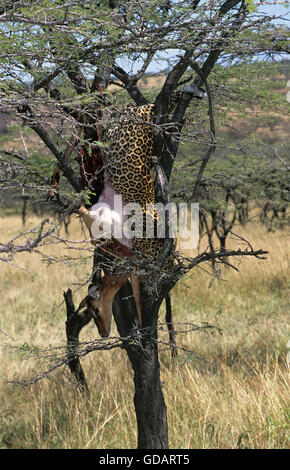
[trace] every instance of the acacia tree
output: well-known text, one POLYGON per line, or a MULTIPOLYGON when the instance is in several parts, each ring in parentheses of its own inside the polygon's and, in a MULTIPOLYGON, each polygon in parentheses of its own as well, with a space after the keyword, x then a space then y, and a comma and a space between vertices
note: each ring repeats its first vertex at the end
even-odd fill
MULTIPOLYGON (((1 186, 9 192, 23 191, 45 201, 49 185, 48 170, 55 160, 63 177, 55 197, 49 204, 64 216, 76 211, 84 194, 78 172, 78 165, 70 155, 75 157, 82 145, 93 146, 103 128, 112 124, 113 116, 118 122, 121 106, 129 102, 139 105, 154 103, 154 144, 153 153, 157 202, 169 202, 169 183, 180 146, 189 141, 198 141, 205 154, 188 156, 187 164, 191 169, 185 200, 197 202, 204 199, 203 177, 209 161, 218 144, 214 117, 215 97, 226 90, 232 78, 228 71, 234 66, 267 60, 287 52, 286 27, 257 9, 251 0, 172 1, 168 0, 93 1, 89 0, 8 0, 2 2, 0 9, 1 47, 0 58, 1 112, 8 116, 10 121, 22 124, 38 138, 30 152, 16 153, 13 148, 2 150, 1 165, 1 186), (146 72, 153 67, 163 73, 164 81, 161 87, 147 89, 142 86, 146 72), (109 112, 109 120, 99 113, 103 109, 109 112), (171 104, 174 93, 178 98, 172 110, 171 104)), ((139 448, 168 448, 166 408, 161 387, 157 337, 157 322, 160 305, 178 280, 191 269, 203 262, 212 261, 226 263, 230 256, 261 256, 264 252, 248 246, 243 250, 206 251, 193 258, 183 258, 177 255, 177 264, 173 271, 160 282, 158 275, 168 256, 174 252, 173 241, 167 237, 157 266, 142 265, 142 299, 143 327, 141 332, 133 328, 136 311, 129 282, 122 288, 114 301, 114 316, 121 339, 134 370, 135 396, 134 401, 137 419, 139 448)), ((1 246, 2 260, 12 262, 16 253, 36 250, 41 252, 41 246, 48 237, 54 237, 55 228, 43 221, 40 228, 25 234, 25 242, 20 242, 21 236, 1 246)), ((67 333, 69 344, 77 348, 80 329, 93 318, 87 310, 80 314, 76 312, 69 290, 65 296, 68 314, 67 333)), ((87 383, 74 348, 69 360, 70 368, 85 388, 87 383)), ((96 250, 91 282, 96 282, 99 258, 96 250)), ((233 102, 232 93, 226 93, 228 102, 233 102)))

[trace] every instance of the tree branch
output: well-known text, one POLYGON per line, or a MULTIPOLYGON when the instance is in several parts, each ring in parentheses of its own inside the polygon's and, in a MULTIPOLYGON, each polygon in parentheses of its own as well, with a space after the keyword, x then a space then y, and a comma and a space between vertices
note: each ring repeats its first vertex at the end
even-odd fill
POLYGON ((125 86, 129 94, 138 106, 144 105, 148 104, 148 100, 144 97, 140 90, 137 86, 137 79, 134 77, 130 77, 121 67, 114 65, 112 69, 113 74, 119 79, 120 79, 125 86))

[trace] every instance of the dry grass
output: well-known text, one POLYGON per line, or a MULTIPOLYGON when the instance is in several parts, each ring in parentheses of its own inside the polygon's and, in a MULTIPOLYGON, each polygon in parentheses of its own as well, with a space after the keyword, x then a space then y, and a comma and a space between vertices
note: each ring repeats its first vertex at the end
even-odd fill
MULTIPOLYGON (((229 269, 223 271, 223 281, 216 281, 208 290, 209 276, 202 269, 196 269, 173 290, 174 317, 176 321, 211 322, 224 330, 222 335, 213 329, 210 333, 200 332, 177 335, 178 344, 192 348, 206 359, 216 364, 211 366, 182 353, 173 363, 167 350, 160 353, 161 372, 168 412, 170 448, 287 448, 287 425, 289 421, 288 380, 288 372, 286 360, 287 320, 289 293, 287 282, 289 267, 287 260, 290 242, 285 232, 267 233, 263 227, 249 224, 245 229, 239 229, 239 233, 246 236, 256 247, 270 250, 268 261, 243 260, 239 274, 229 269)), ((91 399, 85 402, 61 371, 33 386, 23 388, 4 381, 34 376, 44 366, 29 359, 23 361, 19 355, 2 351, 1 365, 0 448, 134 448, 136 444, 136 425, 133 404, 132 370, 123 351, 97 352, 86 357, 82 362, 87 375, 91 391, 91 399)), ((0 323, 0 341, 13 345, 26 343, 41 346, 65 344, 64 326, 65 310, 62 302, 62 291, 84 277, 90 270, 91 260, 79 266, 70 267, 61 265, 46 266, 37 256, 26 254, 17 259, 18 263, 32 270, 35 276, 5 264, 1 264, 2 297, 0 323)), ((20 218, 12 216, 0 219, 2 238, 6 239, 20 228, 20 218)), ((83 332, 83 340, 93 339, 98 333, 91 324, 83 332)), ((71 237, 80 238, 79 223, 75 220, 71 229, 71 237)), ((86 294, 84 288, 75 293, 76 303, 86 294)), ((36 218, 29 218, 29 225, 34 226, 36 218)))

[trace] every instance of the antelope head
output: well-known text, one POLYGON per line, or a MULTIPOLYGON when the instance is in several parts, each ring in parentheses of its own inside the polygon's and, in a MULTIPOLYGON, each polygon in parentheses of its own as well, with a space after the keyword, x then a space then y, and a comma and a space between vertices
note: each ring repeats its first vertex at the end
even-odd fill
POLYGON ((100 336, 104 338, 109 336, 111 332, 112 314, 112 304, 115 296, 121 287, 126 283, 128 276, 114 275, 107 274, 102 277, 98 286, 91 284, 89 287, 88 294, 82 301, 79 306, 78 310, 86 307, 88 311, 93 317, 99 332, 100 336))

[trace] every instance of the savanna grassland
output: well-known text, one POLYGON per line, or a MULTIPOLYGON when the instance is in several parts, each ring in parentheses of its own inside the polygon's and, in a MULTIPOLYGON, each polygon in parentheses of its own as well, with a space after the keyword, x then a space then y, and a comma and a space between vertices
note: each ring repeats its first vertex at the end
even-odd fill
MULTIPOLYGON (((270 251, 267 260, 245 259, 239 265, 240 273, 228 268, 223 270, 221 280, 215 280, 209 288, 211 277, 202 269, 196 267, 174 290, 172 296, 174 318, 176 322, 209 323, 219 328, 177 335, 177 344, 195 351, 208 362, 204 362, 187 353, 179 352, 177 359, 171 360, 169 350, 160 351, 161 376, 168 412, 170 448, 284 448, 288 446, 289 400, 289 369, 287 365, 287 316, 289 312, 289 255, 290 241, 285 229, 268 233, 265 227, 249 222, 244 228, 236 227, 235 231, 248 239, 255 248, 262 248, 270 251)), ((24 387, 6 382, 32 378, 48 366, 38 359, 26 358, 15 350, 2 348, 1 363, 0 448, 136 448, 136 424, 133 403, 133 373, 124 351, 119 350, 94 352, 82 359, 91 392, 90 399, 84 400, 69 379, 69 372, 61 370, 33 385, 24 387)), ((63 290, 72 287, 76 290, 74 297, 76 304, 84 297, 87 288, 72 284, 84 281, 91 268, 91 258, 79 265, 71 266, 56 263, 49 266, 38 255, 25 253, 14 261, 29 271, 24 271, 5 263, 1 264, 1 288, 0 341, 11 346, 26 344, 43 348, 65 344, 65 310, 62 300, 63 290)), ((6 240, 22 229, 20 216, 1 217, 1 239, 6 240)), ((79 222, 76 217, 70 226, 70 239, 84 239, 79 222)), ((81 341, 87 341, 97 337, 97 331, 93 323, 83 330, 81 341)), ((47 246, 46 252, 55 255, 64 253, 63 246, 47 246)), ((31 215, 26 228, 34 227, 40 221, 31 215)), ((160 339, 167 341, 167 333, 160 332, 160 339)), ((164 307, 159 321, 164 322, 164 307)), ((178 324, 176 329, 186 329, 178 324)))

